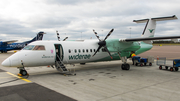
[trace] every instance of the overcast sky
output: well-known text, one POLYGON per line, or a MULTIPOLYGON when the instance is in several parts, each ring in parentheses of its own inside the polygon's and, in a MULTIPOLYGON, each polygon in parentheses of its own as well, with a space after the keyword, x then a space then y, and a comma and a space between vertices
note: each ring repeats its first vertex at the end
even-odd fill
MULTIPOLYGON (((180 19, 180 0, 118 0, 0 0, 0 39, 5 40, 14 40, 25 41, 30 39, 34 37, 39 31, 43 31, 48 34, 44 34, 44 40, 57 40, 56 31, 57 30, 59 31, 61 39, 65 38, 67 35, 71 39, 90 39, 91 37, 94 39, 96 38, 92 30, 95 29, 98 34, 100 38, 104 38, 111 29, 114 28, 114 31, 109 38, 121 38, 140 37, 143 31, 145 24, 138 24, 133 22, 133 20, 155 17, 159 17, 176 15, 180 19)), ((170 20, 172 21, 165 21, 157 22, 155 36, 165 36, 180 35, 180 20, 170 20)))

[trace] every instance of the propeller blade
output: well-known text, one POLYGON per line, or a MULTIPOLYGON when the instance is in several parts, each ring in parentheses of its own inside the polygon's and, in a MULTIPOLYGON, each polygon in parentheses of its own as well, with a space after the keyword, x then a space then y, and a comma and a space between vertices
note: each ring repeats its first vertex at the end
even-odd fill
POLYGON ((105 45, 104 48, 109 54, 111 58, 112 59, 113 59, 109 51, 105 45))
POLYGON ((96 51, 93 56, 99 51, 102 46, 99 46, 97 50, 96 51))
POLYGON ((107 35, 104 40, 105 41, 111 34, 114 30, 113 28, 107 35))
POLYGON ((93 28, 94 35, 95 34, 99 41, 101 41, 99 38, 99 37, 93 28))
POLYGON ((60 41, 60 39, 58 31, 56 31, 57 35, 58 41, 60 41))
POLYGON ((69 38, 67 37, 62 41, 64 41, 69 38))

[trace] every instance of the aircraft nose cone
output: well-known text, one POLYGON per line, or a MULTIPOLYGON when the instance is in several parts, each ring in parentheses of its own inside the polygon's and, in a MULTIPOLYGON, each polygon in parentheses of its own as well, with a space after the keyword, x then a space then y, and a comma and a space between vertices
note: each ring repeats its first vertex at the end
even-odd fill
POLYGON ((1 65, 6 67, 10 67, 11 66, 11 62, 9 58, 5 60, 4 60, 1 65))

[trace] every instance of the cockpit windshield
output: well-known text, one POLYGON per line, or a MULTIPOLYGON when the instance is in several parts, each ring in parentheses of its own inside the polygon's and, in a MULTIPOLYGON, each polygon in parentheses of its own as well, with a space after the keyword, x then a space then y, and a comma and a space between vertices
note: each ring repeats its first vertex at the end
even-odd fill
POLYGON ((24 50, 31 50, 36 46, 34 45, 27 45, 27 46, 22 49, 24 50))
POLYGON ((24 46, 23 50, 45 50, 45 46, 41 45, 29 45, 25 47, 24 46))
POLYGON ((45 50, 45 47, 42 45, 39 45, 35 46, 33 50, 45 50))

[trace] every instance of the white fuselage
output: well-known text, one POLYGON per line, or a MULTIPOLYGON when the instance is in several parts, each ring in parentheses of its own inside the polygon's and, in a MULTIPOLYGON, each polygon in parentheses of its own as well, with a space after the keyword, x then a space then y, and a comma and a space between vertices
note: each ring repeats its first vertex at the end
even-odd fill
POLYGON ((107 57, 109 57, 109 60, 111 60, 108 53, 106 52, 102 52, 102 50, 100 50, 94 57, 93 55, 98 46, 98 40, 88 40, 84 41, 44 41, 37 41, 29 44, 28 46, 31 45, 41 45, 45 46, 45 50, 26 50, 22 49, 22 50, 14 54, 8 58, 2 63, 4 66, 15 67, 22 67, 22 66, 26 67, 41 66, 49 65, 53 65, 55 64, 56 56, 56 52, 55 45, 61 45, 62 49, 60 51, 62 58, 63 63, 66 64, 79 63, 83 63, 97 61, 100 59, 107 57))

